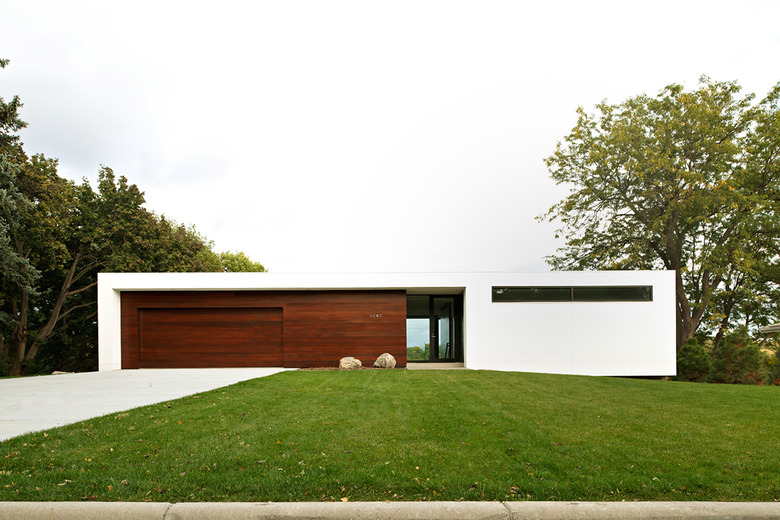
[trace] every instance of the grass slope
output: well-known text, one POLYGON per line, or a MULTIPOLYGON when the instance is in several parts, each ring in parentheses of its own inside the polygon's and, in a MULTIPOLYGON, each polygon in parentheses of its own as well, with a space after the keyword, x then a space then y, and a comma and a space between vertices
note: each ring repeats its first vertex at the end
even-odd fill
POLYGON ((395 371, 320 371, 289 372, 166 403, 132 410, 0 443, 0 500, 302 501, 341 500, 735 500, 776 501, 780 496, 780 387, 722 386, 654 381, 475 371, 395 371))

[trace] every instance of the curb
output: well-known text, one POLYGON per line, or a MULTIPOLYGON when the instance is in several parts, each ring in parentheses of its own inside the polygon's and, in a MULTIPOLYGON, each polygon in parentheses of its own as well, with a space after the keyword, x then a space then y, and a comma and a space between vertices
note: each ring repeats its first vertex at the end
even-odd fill
POLYGON ((510 514, 506 518, 510 520, 530 519, 549 520, 561 520, 576 519, 580 520, 623 519, 664 520, 738 520, 765 519, 780 520, 780 502, 503 502, 510 514))
POLYGON ((110 518, 116 520, 218 520, 226 519, 267 520, 395 519, 408 520, 448 519, 453 520, 613 520, 631 519, 655 520, 780 520, 780 502, 765 503, 747 502, 367 502, 333 503, 301 502, 287 503, 269 502, 247 503, 175 503, 101 502, 0 502, 0 520, 88 520, 110 518))

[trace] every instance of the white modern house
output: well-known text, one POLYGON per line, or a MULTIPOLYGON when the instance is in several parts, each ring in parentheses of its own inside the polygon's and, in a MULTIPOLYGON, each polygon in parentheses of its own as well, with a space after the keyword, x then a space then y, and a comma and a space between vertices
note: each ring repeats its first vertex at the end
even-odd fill
POLYGON ((462 363, 466 368, 610 376, 666 376, 676 374, 674 273, 667 271, 546 272, 321 274, 256 273, 101 273, 98 278, 99 370, 175 367, 278 366, 290 367, 336 366, 341 357, 354 356, 369 364, 384 351, 393 354, 401 368, 409 363, 462 363))

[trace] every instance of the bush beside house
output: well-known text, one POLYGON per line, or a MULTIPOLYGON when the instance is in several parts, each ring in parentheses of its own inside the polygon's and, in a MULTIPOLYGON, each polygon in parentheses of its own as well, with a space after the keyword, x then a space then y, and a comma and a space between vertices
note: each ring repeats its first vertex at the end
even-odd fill
POLYGON ((709 350, 695 338, 688 340, 680 349, 677 356, 677 380, 684 381, 735 384, 780 384, 780 366, 777 359, 777 353, 764 350, 749 336, 747 329, 744 327, 724 337, 716 349, 709 350))

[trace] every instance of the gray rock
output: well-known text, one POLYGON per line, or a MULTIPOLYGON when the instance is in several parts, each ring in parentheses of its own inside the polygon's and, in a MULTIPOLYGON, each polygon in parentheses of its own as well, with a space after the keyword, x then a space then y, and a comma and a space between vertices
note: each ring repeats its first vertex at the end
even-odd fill
POLYGON ((339 365, 339 369, 357 369, 362 367, 362 364, 360 360, 353 357, 345 357, 340 360, 339 365))
POLYGON ((396 360, 391 354, 387 353, 382 353, 373 364, 374 368, 391 369, 395 368, 396 364, 396 360))

